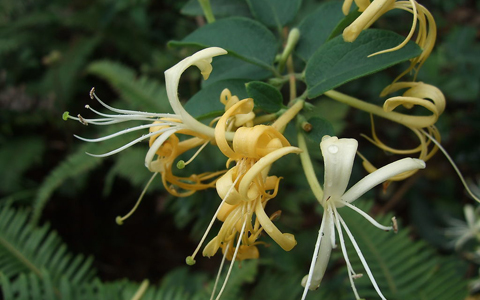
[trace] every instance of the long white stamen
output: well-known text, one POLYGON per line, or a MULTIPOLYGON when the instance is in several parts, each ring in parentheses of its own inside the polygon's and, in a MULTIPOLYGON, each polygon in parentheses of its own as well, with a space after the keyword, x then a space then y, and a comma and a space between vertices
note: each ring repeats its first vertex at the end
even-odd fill
MULTIPOLYGON (((74 136, 79 139, 88 142, 98 142, 107 140, 127 133, 152 127, 156 127, 160 125, 174 125, 174 123, 163 123, 161 124, 146 124, 122 130, 113 134, 108 135, 103 137, 93 139, 89 139, 85 138, 75 135, 74 136)), ((163 128, 159 130, 154 132, 155 133, 161 133, 169 129, 170 128, 163 128)))
POLYGON ((99 99, 95 93, 92 94, 95 98, 101 105, 110 110, 121 114, 132 115, 144 115, 154 117, 165 117, 176 118, 180 118, 179 115, 175 114, 161 113, 155 113, 138 111, 126 110, 121 109, 117 109, 108 105, 99 99))
POLYGON ((212 292, 210 299, 211 300, 215 297, 214 296, 216 289, 221 273, 221 272, 223 268, 224 263, 226 259, 226 254, 227 254, 229 250, 230 244, 227 244, 226 248, 224 252, 222 260, 216 278, 212 292))
MULTIPOLYGON (((336 226, 339 237, 342 253, 344 257, 347 267, 350 281, 352 289, 357 300, 361 298, 360 297, 356 289, 354 282, 354 276, 358 276, 357 275, 354 271, 352 266, 349 260, 348 254, 346 250, 346 247, 345 242, 343 236, 342 229, 338 220, 338 217, 334 218, 335 222, 335 226, 336 226)), ((338 216, 338 210, 337 212, 336 207, 332 208, 334 209, 335 216, 338 216)))
POLYGON ((476 196, 475 196, 466 182, 462 174, 453 160, 447 152, 439 142, 433 137, 425 131, 422 129, 421 131, 439 148, 446 157, 456 172, 465 188, 470 196, 476 201, 480 203, 480 199, 476 196))
MULTIPOLYGON (((309 270, 307 281, 305 285, 304 291, 301 300, 304 300, 307 294, 310 287, 313 275, 314 268, 319 254, 319 250, 321 241, 324 234, 325 217, 323 217, 322 220, 317 239, 311 263, 309 270)), ((326 214, 326 209, 325 212, 326 214)))
POLYGON ((89 105, 85 105, 85 109, 86 108, 90 110, 96 114, 105 117, 115 119, 143 120, 155 120, 159 118, 163 118, 165 117, 172 118, 172 114, 155 114, 155 116, 148 115, 148 116, 141 114, 127 114, 115 115, 102 113, 94 109, 90 106, 89 105))
MULTIPOLYGON (((80 122, 83 123, 98 125, 108 125, 126 122, 133 121, 143 121, 150 122, 159 121, 159 119, 155 117, 148 117, 133 115, 112 115, 112 117, 106 118, 87 119, 80 116, 81 118, 70 116, 67 118, 72 119, 80 122)), ((176 122, 173 123, 179 125, 183 123, 175 123, 176 122)))
MULTIPOLYGON (((136 144, 157 134, 159 134, 157 132, 154 132, 147 134, 140 137, 128 143, 123 146, 104 154, 92 154, 87 152, 88 155, 95 157, 106 157, 115 154, 124 150, 135 144, 136 144)), ((74 135, 75 137, 80 139, 83 140, 87 140, 83 138, 76 135, 74 135)), ((177 130, 179 129, 174 129, 177 130)))
POLYGON ((224 282, 220 291, 216 298, 216 300, 219 300, 227 283, 232 269, 234 264, 235 264, 235 260, 238 252, 244 231, 246 226, 247 220, 247 216, 245 216, 245 220, 242 227, 238 240, 233 257, 228 271, 224 282))
POLYGON ((191 261, 193 265, 195 263, 194 259, 199 250, 201 246, 205 240, 210 230, 213 225, 222 206, 225 202, 225 201, 229 196, 231 192, 235 186, 241 176, 237 176, 237 177, 227 192, 225 196, 222 200, 215 213, 206 230, 200 242, 195 250, 191 256, 187 257, 187 261, 191 261))
POLYGON ((346 202, 341 202, 346 206, 352 209, 363 216, 366 219, 373 225, 378 228, 386 231, 390 231, 394 228, 391 226, 385 226, 380 224, 368 214, 357 207, 351 204, 346 202))
POLYGON ((136 203, 132 209, 126 215, 122 217, 118 216, 116 219, 116 221, 118 225, 122 225, 124 220, 125 220, 131 216, 134 213, 141 202, 148 188, 158 173, 159 172, 155 172, 151 177, 150 179, 144 188, 136 203))
POLYGON ((381 292, 365 259, 354 237, 348 228, 346 224, 340 215, 337 215, 337 216, 346 232, 350 239, 362 263, 363 267, 364 267, 371 282, 378 294, 381 298, 382 300, 386 300, 386 299, 381 292))

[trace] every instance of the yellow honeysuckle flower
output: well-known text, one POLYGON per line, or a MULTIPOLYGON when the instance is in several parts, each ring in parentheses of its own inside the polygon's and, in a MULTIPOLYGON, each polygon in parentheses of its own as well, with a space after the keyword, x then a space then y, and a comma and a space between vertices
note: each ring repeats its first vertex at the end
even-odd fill
MULTIPOLYGON (((382 91, 381 96, 386 96, 403 89, 407 89, 402 96, 395 96, 390 98, 385 101, 383 108, 373 104, 365 102, 356 98, 345 95, 335 91, 329 91, 325 93, 329 97, 338 101, 346 103, 354 107, 404 125, 412 131, 419 139, 420 145, 412 149, 397 149, 389 147, 382 142, 375 133, 375 129, 372 117, 372 138, 364 136, 371 142, 383 150, 396 154, 409 155, 419 152, 419 159, 426 161, 432 157, 437 152, 438 148, 436 144, 432 145, 431 139, 425 133, 424 128, 428 131, 429 135, 439 142, 441 138, 440 134, 434 125, 444 110, 446 101, 444 95, 437 87, 421 82, 397 82, 388 86, 382 91), (408 109, 420 106, 428 110, 432 114, 426 115, 409 115, 395 111, 400 105, 408 109)), ((393 177, 388 181, 404 180, 418 171, 414 170, 393 177)), ((374 172, 376 169, 365 157, 361 155, 365 169, 370 172, 374 172)))
MULTIPOLYGON (((213 223, 217 219, 223 223, 219 232, 204 248, 203 255, 209 257, 214 256, 221 247, 223 255, 223 260, 227 259, 232 261, 225 281, 216 299, 222 294, 234 262, 249 259, 254 259, 259 257, 257 246, 260 242, 256 241, 263 230, 279 245, 288 252, 297 244, 293 235, 288 233, 282 233, 271 221, 279 216, 279 211, 269 217, 265 211, 266 204, 277 195, 280 178, 268 175, 271 165, 280 158, 288 154, 302 152, 299 148, 290 146, 289 142, 275 127, 266 125, 242 126, 236 129, 232 143, 226 139, 226 130, 234 125, 237 116, 249 116, 254 107, 253 99, 247 98, 232 104, 217 122, 215 129, 215 142, 223 154, 228 157, 227 169, 232 163, 236 164, 216 182, 217 193, 222 200, 197 248, 191 256, 187 257, 187 264, 195 264, 194 259, 206 237, 213 223)), ((293 111, 297 110, 297 106, 293 107, 293 111)))
MULTIPOLYGON (((420 82, 397 82, 388 86, 382 91, 381 96, 386 96, 399 90, 403 89, 407 89, 402 96, 391 97, 385 101, 383 109, 387 112, 391 112, 396 108, 400 106, 410 109, 416 106, 421 106, 433 113, 429 116, 419 116, 404 124, 408 128, 419 138, 420 145, 412 149, 398 149, 392 148, 384 144, 377 136, 372 117, 372 138, 362 135, 375 145, 383 150, 396 154, 409 155, 419 153, 419 160, 427 161, 438 151, 438 147, 434 144, 431 148, 432 142, 424 133, 422 128, 426 128, 429 134, 434 137, 436 141, 440 142, 441 138, 440 133, 434 125, 445 108, 445 98, 443 94, 437 87, 420 82)), ((388 181, 398 181, 403 180, 415 174, 418 170, 412 170, 393 177, 388 181)), ((359 154, 363 161, 364 168, 370 173, 375 171, 376 169, 363 155, 359 154)))
MULTIPOLYGON (((434 19, 430 12, 423 6, 412 0, 405 1, 385 0, 374 0, 373 2, 365 1, 355 1, 359 9, 362 13, 357 19, 344 29, 343 36, 344 40, 348 42, 354 42, 361 32, 361 31, 368 28, 385 13, 394 9, 400 9, 412 13, 413 19, 411 29, 409 33, 403 42, 394 48, 384 50, 371 54, 371 56, 394 51, 400 49, 408 43, 412 38, 418 23, 418 33, 415 42, 422 48, 422 53, 417 57, 411 59, 410 67, 397 77, 395 80, 396 81, 415 68, 417 73, 418 71, 430 54, 434 46, 436 38, 436 24, 434 19)), ((347 0, 344 2, 343 13, 347 14, 353 1, 347 0)))
MULTIPOLYGON (((245 229, 240 235, 244 245, 249 246, 254 245, 260 231, 260 226, 285 250, 291 250, 296 244, 294 237, 290 234, 282 234, 273 224, 264 211, 265 204, 276 195, 279 179, 275 176, 267 176, 271 164, 283 156, 290 153, 300 153, 300 149, 291 146, 282 134, 272 126, 258 125, 251 127, 239 127, 235 133, 232 148, 225 137, 226 129, 230 120, 237 115, 247 114, 253 110, 253 99, 249 98, 240 101, 229 108, 219 120, 215 128, 215 142, 224 155, 228 157, 227 168, 233 161, 236 165, 216 181, 217 192, 223 200, 214 217, 224 222, 219 234, 206 246, 203 252, 204 256, 213 256, 221 246, 223 250, 229 242, 242 228, 241 224, 245 224, 245 229), (257 217, 255 222, 252 226, 251 218, 254 212, 257 217), (274 191, 268 194, 269 189, 274 191)), ((193 263, 193 259, 198 249, 189 258, 189 263, 193 263)))

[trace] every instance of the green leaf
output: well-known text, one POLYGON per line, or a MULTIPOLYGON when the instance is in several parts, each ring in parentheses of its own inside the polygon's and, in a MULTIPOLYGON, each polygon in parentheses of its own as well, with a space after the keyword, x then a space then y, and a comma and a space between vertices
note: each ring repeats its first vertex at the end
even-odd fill
POLYGON ((226 55, 224 56, 219 56, 214 58, 212 62, 213 70, 208 79, 202 82, 202 87, 205 87, 220 80, 231 79, 239 79, 260 80, 268 78, 272 73, 269 71, 254 64, 249 63, 235 57, 226 55))
POLYGON ((267 69, 271 69, 277 52, 278 44, 276 38, 267 28, 257 21, 241 17, 233 17, 220 20, 202 27, 201 27, 186 37, 181 41, 173 41, 169 42, 168 46, 196 46, 204 48, 214 46, 221 47, 227 50, 229 54, 240 58, 246 61, 263 67, 267 69))
POLYGON ((280 29, 284 26, 293 21, 298 11, 302 1, 300 0, 247 0, 249 6, 251 11, 255 18, 267 26, 271 27, 275 27, 280 29))
POLYGON ((350 43, 344 42, 342 36, 338 36, 326 43, 316 51, 307 64, 306 71, 306 80, 309 98, 313 98, 318 96, 349 81, 365 76, 420 55, 421 50, 414 42, 410 42, 401 49, 396 51, 369 57, 367 56, 376 52, 394 47, 403 42, 404 37, 392 32, 388 31, 373 29, 363 31, 354 43, 350 43))
MULTIPOLYGON (((216 17, 238 16, 251 17, 251 13, 247 4, 244 0, 210 0, 210 4, 214 15, 216 17)), ((181 12, 182 14, 192 16, 203 16, 203 11, 200 5, 198 0, 190 0, 182 7, 181 12)))
POLYGON ((314 54, 316 50, 326 42, 330 36, 332 32, 345 17, 342 12, 342 2, 327 2, 321 5, 320 5, 318 9, 304 19, 298 27, 300 31, 300 38, 295 51, 305 62, 314 54))
POLYGON ((187 111, 195 118, 199 119, 217 116, 223 114, 225 110, 225 106, 220 101, 220 96, 223 89, 228 88, 232 94, 238 96, 240 100, 248 97, 245 87, 245 83, 249 80, 241 79, 235 79, 233 80, 226 80, 218 81, 213 84, 206 87, 201 90, 190 99, 184 106, 187 111))
POLYGON ((254 99, 255 106, 267 112, 272 113, 279 111, 282 108, 283 98, 280 92, 273 86, 269 84, 262 82, 258 81, 254 81, 246 84, 246 89, 249 97, 254 99))
POLYGON ((334 134, 334 130, 332 124, 328 121, 322 118, 317 117, 313 117, 309 119, 308 118, 308 123, 312 126, 310 131, 309 131, 304 135, 317 145, 319 145, 323 137, 323 136, 328 135, 333 136, 334 134))

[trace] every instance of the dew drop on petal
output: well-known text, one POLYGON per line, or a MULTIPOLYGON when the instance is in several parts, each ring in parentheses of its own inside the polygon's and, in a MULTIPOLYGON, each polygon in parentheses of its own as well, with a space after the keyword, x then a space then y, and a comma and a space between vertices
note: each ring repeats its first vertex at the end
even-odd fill
POLYGON ((333 154, 336 154, 338 151, 339 150, 337 146, 336 145, 332 145, 328 147, 328 151, 333 154))

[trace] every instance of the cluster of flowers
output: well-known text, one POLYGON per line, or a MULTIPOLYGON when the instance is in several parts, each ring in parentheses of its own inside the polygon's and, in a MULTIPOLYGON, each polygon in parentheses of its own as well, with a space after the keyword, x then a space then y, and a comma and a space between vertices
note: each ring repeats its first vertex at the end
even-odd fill
MULTIPOLYGON (((367 28, 386 12, 397 8, 413 13, 412 29, 403 43, 397 47, 372 54, 377 55, 399 49, 409 41, 418 27, 416 42, 423 50, 421 55, 411 60, 411 66, 382 92, 382 97, 407 88, 403 95, 392 97, 385 101, 383 108, 334 91, 324 93, 329 97, 370 113, 393 121, 408 127, 419 137, 420 145, 414 149, 400 150, 389 147, 380 141, 373 128, 370 141, 382 149, 397 154, 419 154, 419 158, 405 158, 377 169, 362 156, 364 166, 370 174, 346 191, 358 145, 357 140, 325 136, 319 145, 324 159, 324 184, 322 188, 315 175, 302 132, 298 136, 298 147, 293 147, 283 134, 285 127, 305 107, 303 98, 292 101, 290 107, 271 124, 263 124, 253 111, 254 99, 249 98, 241 100, 226 89, 220 94, 220 100, 225 106, 224 114, 207 125, 193 118, 182 106, 178 97, 178 86, 181 75, 190 66, 197 66, 206 80, 212 71, 212 57, 228 53, 223 49, 216 47, 204 49, 183 60, 165 72, 167 94, 174 114, 131 111, 113 108, 101 101, 92 89, 90 96, 115 114, 105 114, 85 106, 101 117, 96 119, 86 119, 79 115, 75 118, 65 113, 64 118, 74 119, 86 124, 104 125, 135 120, 148 123, 97 139, 80 139, 90 142, 100 142, 132 131, 150 129, 148 133, 118 149, 98 156, 110 156, 148 138, 150 147, 145 157, 145 165, 153 174, 149 184, 157 174, 161 175, 166 190, 176 196, 187 196, 204 189, 215 187, 221 202, 196 250, 186 260, 187 264, 194 264, 196 255, 204 242, 213 223, 218 219, 223 224, 218 233, 203 249, 203 256, 211 257, 221 249, 223 256, 222 267, 225 259, 232 261, 225 281, 216 299, 221 296, 234 262, 259 258, 258 245, 264 242, 259 241, 260 233, 265 232, 286 252, 296 246, 295 236, 281 232, 272 221, 279 217, 279 211, 268 216, 264 209, 268 202, 278 195, 281 178, 269 173, 273 163, 287 154, 299 154, 306 177, 314 195, 324 210, 310 270, 302 281, 305 299, 308 289, 318 289, 324 275, 332 249, 336 247, 336 234, 346 262, 350 281, 356 299, 360 299, 353 281, 363 275, 354 272, 345 247, 344 231, 352 242, 369 278, 380 297, 385 300, 352 234, 339 213, 340 208, 347 207, 359 213, 375 226, 386 231, 397 230, 394 218, 390 227, 379 224, 365 212, 351 204, 373 187, 386 181, 404 179, 421 169, 425 168, 425 163, 437 150, 436 142, 431 148, 431 140, 440 141, 440 136, 434 125, 445 106, 445 99, 440 90, 433 86, 420 82, 400 82, 400 78, 414 69, 416 73, 432 50, 435 41, 436 29, 435 23, 430 13, 415 1, 375 0, 354 0, 362 14, 342 33, 346 42, 353 42, 363 29, 367 28), (174 166, 182 168, 190 162, 178 161, 178 157, 187 151, 198 148, 197 154, 208 144, 216 145, 226 158, 226 169, 183 177, 173 174, 174 166), (415 106, 422 106, 432 113, 426 116, 409 115, 393 111, 401 105, 409 109, 415 106)), ((346 15, 349 11, 353 0, 345 0, 343 10, 346 15)), ((116 221, 121 224, 130 214, 116 221)))

